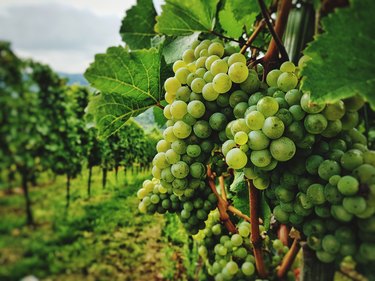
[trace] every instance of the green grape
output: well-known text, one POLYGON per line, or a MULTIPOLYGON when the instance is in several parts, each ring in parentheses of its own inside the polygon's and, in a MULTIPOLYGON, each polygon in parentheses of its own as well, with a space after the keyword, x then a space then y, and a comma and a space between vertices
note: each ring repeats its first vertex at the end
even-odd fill
POLYGON ((341 244, 340 253, 341 255, 345 257, 348 256, 352 256, 356 253, 357 249, 357 246, 354 244, 341 244))
POLYGON ((244 118, 245 114, 245 112, 246 112, 248 108, 248 104, 245 102, 241 102, 239 103, 234 107, 233 112, 234 116, 237 118, 244 118))
POLYGON ((200 77, 196 78, 191 82, 191 88, 193 92, 198 93, 202 93, 203 87, 204 87, 206 83, 203 78, 198 78, 200 77))
POLYGON ((305 66, 307 62, 311 60, 311 57, 310 57, 306 55, 305 55, 301 57, 298 62, 298 68, 301 69, 305 66))
POLYGON ((166 80, 164 84, 165 91, 170 93, 175 94, 177 91, 181 86, 181 85, 180 81, 176 78, 175 77, 171 77, 167 79, 166 80))
POLYGON ((232 64, 231 65, 229 68, 228 74, 231 80, 235 83, 240 83, 244 82, 247 78, 249 73, 249 71, 245 63, 240 62, 236 62, 232 64))
POLYGON ((208 71, 204 74, 203 78, 207 83, 212 82, 214 77, 214 75, 210 72, 212 71, 208 71))
POLYGON ((314 207, 315 214, 320 217, 325 218, 329 218, 331 216, 330 212, 330 208, 328 206, 322 205, 318 205, 314 207))
POLYGON ((320 165, 324 160, 324 158, 322 156, 318 155, 310 155, 306 160, 306 164, 305 162, 307 172, 312 175, 318 175, 318 170, 320 165))
POLYGON ((276 206, 273 210, 273 214, 274 214, 276 220, 281 223, 287 223, 289 220, 289 215, 288 213, 283 211, 280 206, 276 206))
POLYGON ((290 202, 294 200, 294 192, 280 185, 281 186, 276 187, 275 192, 276 198, 281 202, 286 203, 290 202))
POLYGON ((159 168, 159 169, 163 169, 169 166, 169 164, 166 158, 166 156, 164 152, 160 152, 156 154, 153 159, 153 165, 159 168))
POLYGON ((244 262, 241 267, 241 269, 242 273, 246 276, 250 276, 254 275, 255 271, 255 267, 253 263, 249 262, 244 262))
POLYGON ((245 81, 241 83, 240 84, 240 88, 247 93, 252 93, 256 92, 259 88, 261 83, 258 76, 257 72, 253 69, 252 69, 248 71, 250 72, 249 73, 245 81))
POLYGON ((173 72, 176 73, 178 69, 183 68, 181 67, 186 67, 187 64, 183 61, 182 60, 178 60, 174 62, 173 65, 173 72))
POLYGON ((303 216, 298 215, 295 213, 291 213, 289 216, 289 220, 292 225, 300 225, 303 221, 304 220, 303 216))
POLYGON ((210 70, 213 76, 215 76, 220 73, 227 73, 228 69, 228 65, 226 61, 219 59, 213 62, 210 67, 210 70))
POLYGON ((267 117, 262 128, 263 133, 269 138, 272 139, 276 139, 281 137, 284 132, 284 127, 285 129, 284 123, 278 118, 273 116, 271 117, 267 117))
POLYGON ((170 149, 165 152, 166 158, 169 164, 173 164, 178 162, 179 160, 180 162, 180 155, 176 153, 173 149, 170 149))
POLYGON ((293 89, 297 86, 298 82, 298 80, 297 76, 293 73, 287 72, 283 72, 285 73, 280 74, 277 80, 277 87, 284 91, 284 92, 288 92, 289 90, 293 89))
POLYGON ((290 125, 286 127, 285 134, 288 137, 295 142, 302 141, 304 137, 305 133, 304 127, 302 123, 297 121, 295 121, 290 124, 290 125))
POLYGON ((266 117, 272 116, 276 114, 279 109, 279 105, 275 99, 271 97, 265 97, 261 99, 260 99, 257 104, 257 110, 261 113, 266 117))
POLYGON ((326 263, 330 263, 334 261, 335 259, 335 255, 334 255, 322 250, 320 250, 316 252, 317 257, 321 262, 326 263))
POLYGON ((362 164, 363 164, 363 153, 359 150, 355 149, 351 149, 344 153, 342 157, 340 162, 343 168, 347 170, 353 170, 362 164))
POLYGON ((371 165, 367 164, 363 164, 358 167, 353 171, 353 175, 363 184, 365 184, 370 185, 375 183, 375 167, 371 165))
POLYGON ((301 192, 297 194, 296 201, 303 207, 301 208, 308 209, 312 209, 313 207, 313 203, 310 198, 310 197, 305 194, 301 192))
POLYGON ((221 58, 216 55, 212 55, 208 57, 205 62, 205 67, 208 71, 209 70, 213 62, 220 59, 221 58))
POLYGON ((242 245, 243 241, 243 239, 241 235, 237 234, 233 234, 231 238, 231 241, 234 247, 238 247, 242 245))
POLYGON ((261 92, 257 92, 253 94, 248 98, 248 102, 249 106, 254 105, 256 105, 260 99, 264 97, 264 96, 261 92))
POLYGON ((208 55, 217 55, 218 57, 222 57, 224 54, 224 48, 222 44, 218 42, 213 42, 209 45, 208 50, 208 55))
POLYGON ((261 112, 257 111, 253 111, 246 115, 245 120, 248 127, 252 130, 260 130, 263 126, 265 119, 264 115, 261 112))
POLYGON ((232 86, 232 82, 228 75, 224 73, 220 73, 216 75, 215 75, 212 84, 213 82, 213 88, 219 93, 225 93, 229 91, 232 86))
POLYGON ((338 182, 341 178, 341 176, 336 174, 337 175, 332 175, 329 179, 329 184, 336 186, 337 186, 338 182))
POLYGON ((187 84, 187 78, 190 73, 190 72, 187 68, 183 67, 182 67, 178 69, 175 74, 175 79, 176 77, 178 81, 183 85, 183 84, 187 84))
POLYGON ((206 108, 205 110, 205 105, 200 101, 196 100, 188 103, 187 108, 187 112, 192 116, 195 118, 200 118, 204 115, 206 108))
POLYGON ((191 85, 194 79, 195 80, 196 78, 200 78, 194 73, 190 73, 187 77, 187 85, 190 86, 191 86, 191 85))
POLYGON ((190 97, 191 92, 189 88, 190 87, 184 86, 178 89, 176 93, 176 100, 180 100, 186 102, 188 102, 190 97))
POLYGON ((324 195, 327 201, 332 204, 338 204, 342 202, 343 196, 339 191, 337 187, 333 185, 329 184, 327 184, 324 189, 324 195))
POLYGON ((277 69, 273 69, 275 70, 271 70, 267 75, 266 80, 267 84, 271 87, 278 87, 277 82, 279 77, 282 73, 282 71, 277 69))
POLYGON ((298 121, 302 120, 305 116, 306 114, 305 112, 300 105, 292 105, 289 109, 289 110, 292 115, 294 120, 298 121))
POLYGON ((172 165, 171 170, 172 173, 174 177, 178 179, 182 179, 186 177, 189 173, 189 167, 185 162, 181 161, 178 162, 172 165))
POLYGON ((186 152, 188 156, 193 157, 198 157, 201 153, 201 148, 200 146, 196 144, 191 144, 193 145, 188 145, 187 148, 186 152))
POLYGON ((283 72, 295 72, 296 68, 293 62, 287 61, 283 63, 282 63, 280 67, 280 70, 283 72))
POLYGON ((236 133, 240 131, 244 131, 244 132, 248 133, 250 132, 250 128, 247 126, 246 121, 242 118, 238 118, 240 119, 235 120, 232 124, 230 128, 231 132, 233 136, 232 139, 236 133))
POLYGON ((270 151, 267 149, 262 149, 264 150, 252 151, 251 154, 250 159, 253 164, 258 167, 265 167, 271 163, 272 157, 270 151))
POLYGON ((287 161, 291 159, 295 154, 296 150, 296 146, 292 140, 286 137, 279 137, 281 138, 272 141, 270 145, 270 150, 272 157, 276 159, 278 161, 287 161))
POLYGON ((332 121, 339 119, 341 119, 345 114, 345 107, 344 102, 340 100, 341 101, 336 102, 332 104, 327 104, 325 108, 322 112, 322 113, 326 118, 327 120, 332 121))
POLYGON ((193 130, 195 134, 198 138, 208 138, 211 134, 212 130, 208 122, 204 120, 200 120, 196 122, 193 127, 193 130))
POLYGON ((248 94, 241 90, 235 90, 229 97, 229 104, 233 109, 238 103, 242 102, 246 102, 248 99, 248 94))
POLYGON ((226 155, 226 161, 228 165, 234 169, 241 169, 246 165, 247 161, 247 155, 242 151, 238 148, 232 148, 226 155))
POLYGON ((351 97, 344 100, 344 102, 346 110, 352 112, 356 112, 364 105, 365 101, 361 96, 357 95, 352 97, 351 97))
POLYGON ((349 130, 355 128, 359 122, 359 117, 358 112, 353 112, 347 111, 344 116, 341 120, 342 124, 342 129, 345 130, 349 130))
POLYGON ((327 253, 334 254, 338 253, 340 249, 340 242, 336 239, 334 235, 328 234, 330 235, 325 235, 322 240, 322 246, 323 250, 327 252, 327 253))
POLYGON ((161 140, 157 143, 156 148, 157 152, 166 152, 169 148, 170 150, 171 145, 170 143, 164 140, 161 140))
POLYGON ((161 177, 161 169, 155 166, 152 168, 152 176, 157 179, 160 179, 161 177))
POLYGON ((213 114, 212 114, 209 119, 209 124, 213 130, 218 131, 225 129, 227 123, 227 119, 225 115, 223 113, 217 112, 213 114))
POLYGON ((165 97, 166 102, 169 104, 171 104, 175 99, 176 98, 176 94, 172 93, 166 92, 164 97, 165 97))
POLYGON ((238 228, 238 232, 241 236, 245 238, 249 236, 250 232, 250 228, 248 226, 240 225, 238 228))
POLYGON ((187 104, 183 101, 174 101, 170 106, 170 112, 173 118, 177 120, 179 120, 183 118, 183 117, 187 112, 187 104))
POLYGON ((255 179, 254 178, 253 183, 254 185, 257 189, 262 190, 266 189, 270 184, 270 182, 269 178, 263 177, 259 177, 255 179))
POLYGON ((234 141, 239 145, 243 145, 247 143, 248 141, 248 135, 244 132, 240 131, 242 132, 237 132, 234 137, 234 141))
POLYGON ((212 83, 208 83, 203 87, 202 91, 202 95, 204 99, 208 101, 212 101, 216 100, 219 95, 219 93, 218 92, 214 90, 213 85, 212 83))
POLYGON ((199 68, 195 71, 195 75, 196 74, 198 78, 203 78, 204 74, 206 73, 206 69, 203 67, 199 68))
POLYGON ((324 195, 324 186, 320 184, 313 184, 309 186, 306 193, 309 200, 315 205, 323 204, 326 200, 326 199, 324 195))
POLYGON ((191 134, 192 128, 191 126, 180 120, 173 125, 173 133, 176 137, 180 139, 184 139, 188 137, 191 134))
POLYGON ((181 154, 185 154, 186 152, 187 145, 186 144, 183 140, 177 140, 173 142, 172 141, 171 147, 175 152, 181 155, 181 154))
POLYGON ((303 110, 308 113, 313 114, 318 113, 324 110, 325 106, 325 104, 321 104, 313 103, 310 98, 310 94, 306 93, 302 95, 301 99, 300 104, 303 110))
POLYGON ((353 215, 348 212, 344 209, 342 205, 332 205, 331 208, 331 215, 337 220, 343 222, 349 222, 352 220, 353 216, 353 215))
POLYGON ((337 135, 342 131, 342 123, 340 120, 336 120, 334 121, 328 121, 328 123, 326 128, 322 133, 321 132, 322 136, 329 138, 335 137, 337 135))
POLYGON ((277 117, 284 123, 285 127, 289 126, 293 121, 293 117, 289 110, 285 109, 286 108, 282 108, 274 115, 277 117))
POLYGON ((194 61, 195 60, 194 51, 191 49, 187 49, 189 50, 184 51, 182 55, 182 60, 186 63, 190 63, 194 61))
POLYGON ((300 105, 300 101, 303 93, 296 89, 293 89, 289 91, 285 94, 285 99, 289 105, 290 106, 296 105, 300 105))
POLYGON ((268 147, 270 142, 269 138, 261 131, 259 130, 257 131, 252 131, 249 133, 249 137, 248 144, 249 148, 253 150, 262 150, 268 147))
POLYGON ((359 196, 354 196, 352 197, 345 197, 343 200, 343 206, 345 210, 352 214, 357 215, 363 213, 366 209, 367 206, 366 201, 363 197, 359 196))
POLYGON ((240 63, 246 64, 246 58, 243 54, 237 53, 233 53, 235 54, 230 55, 228 61, 228 65, 230 66, 235 63, 238 62, 242 62, 240 63))
POLYGON ((325 180, 329 180, 332 176, 336 175, 340 175, 341 171, 341 167, 340 166, 336 161, 330 160, 324 160, 319 166, 318 171, 319 177, 325 180))
MULTIPOLYGON (((195 63, 197 68, 199 69, 203 69, 204 68, 205 70, 205 63, 207 59, 207 56, 206 55, 202 53, 202 55, 197 59, 195 63)), ((203 78, 203 77, 204 76, 200 77, 203 78)))
POLYGON ((312 134, 319 134, 323 132, 327 127, 328 123, 326 118, 321 114, 309 114, 305 117, 304 122, 304 126, 307 132, 311 133, 312 134))

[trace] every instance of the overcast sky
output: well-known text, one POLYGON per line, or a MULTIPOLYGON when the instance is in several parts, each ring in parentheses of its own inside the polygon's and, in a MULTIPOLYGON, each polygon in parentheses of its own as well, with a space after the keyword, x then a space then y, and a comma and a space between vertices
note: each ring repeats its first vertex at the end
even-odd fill
MULTIPOLYGON (((121 22, 126 10, 135 4, 137 0, 0 0, 0 40, 10 41, 17 54, 22 57, 30 57, 41 62, 49 64, 55 71, 74 73, 83 73, 89 64, 94 58, 94 53, 105 52, 107 47, 123 44, 119 32, 121 22)), ((159 7, 160 0, 155 1, 159 7)))

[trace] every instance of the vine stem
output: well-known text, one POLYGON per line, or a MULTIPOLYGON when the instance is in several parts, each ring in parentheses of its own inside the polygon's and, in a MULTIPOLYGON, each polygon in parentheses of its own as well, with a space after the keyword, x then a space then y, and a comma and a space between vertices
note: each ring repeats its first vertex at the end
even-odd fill
POLYGON ((295 238, 293 241, 292 246, 284 257, 280 266, 277 271, 277 275, 280 279, 284 278, 288 271, 292 265, 300 249, 299 239, 295 238))
POLYGON ((221 191, 221 195, 224 201, 227 202, 227 196, 225 186, 224 177, 222 176, 219 177, 219 182, 221 191))
POLYGON ((257 189, 253 185, 251 180, 248 180, 249 198, 250 209, 251 229, 251 235, 250 239, 253 246, 253 251, 255 259, 256 267, 258 274, 261 279, 266 279, 267 275, 267 271, 266 270, 262 252, 262 242, 259 229, 258 208, 259 197, 259 193, 257 189))
POLYGON ((211 30, 210 33, 223 39, 224 39, 238 43, 242 43, 239 40, 229 37, 226 36, 213 30, 211 30))
POLYGON ((243 54, 245 53, 248 47, 251 47, 251 45, 258 35, 263 29, 265 27, 266 23, 264 19, 262 19, 259 23, 255 30, 254 31, 248 39, 245 44, 245 45, 242 46, 240 53, 243 54))
POLYGON ((235 215, 236 215, 241 218, 249 222, 250 224, 251 222, 251 218, 248 216, 244 214, 239 210, 233 206, 232 205, 228 205, 228 211, 229 211, 235 215))
POLYGON ((164 106, 162 106, 158 101, 156 104, 157 108, 158 107, 163 110, 164 110, 164 106))
POLYGON ((278 236, 279 240, 284 244, 282 245, 288 246, 289 242, 289 231, 288 227, 284 224, 281 224, 278 230, 278 236))
MULTIPOLYGON (((288 55, 284 46, 280 38, 283 36, 279 34, 276 29, 277 29, 277 22, 281 22, 277 19, 276 24, 275 29, 274 27, 271 19, 266 6, 264 2, 264 0, 258 0, 259 5, 261 9, 262 15, 266 22, 268 28, 273 38, 270 45, 270 48, 273 41, 275 43, 277 48, 280 53, 283 60, 288 60, 288 55)), ((290 7, 291 5, 291 0, 282 0, 283 3, 280 5, 285 5, 289 3, 290 7)), ((279 15, 277 17, 278 19, 283 16, 279 15)), ((287 13, 286 17, 286 21, 287 21, 288 15, 287 13)))
POLYGON ((235 226, 231 220, 227 212, 228 203, 221 197, 216 188, 215 182, 214 180, 214 176, 209 166, 207 168, 207 178, 209 186, 217 198, 218 202, 217 205, 220 215, 220 219, 224 224, 228 231, 232 233, 237 233, 237 230, 235 226))

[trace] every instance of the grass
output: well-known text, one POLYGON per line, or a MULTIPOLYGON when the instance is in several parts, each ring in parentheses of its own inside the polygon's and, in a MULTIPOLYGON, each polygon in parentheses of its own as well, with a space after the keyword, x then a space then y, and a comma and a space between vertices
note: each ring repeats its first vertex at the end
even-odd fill
POLYGON ((119 173, 117 183, 113 173, 108 174, 107 188, 103 190, 101 186, 101 174, 99 169, 94 169, 93 173, 91 198, 87 196, 87 173, 73 180, 71 186, 71 202, 69 208, 65 209, 65 177, 59 177, 53 183, 43 178, 44 183, 30 189, 36 228, 25 227, 24 202, 23 196, 16 187, 15 193, 10 195, 3 193, 0 197, 0 280, 18 280, 29 275, 33 275, 42 280, 173 280, 177 273, 183 276, 182 280, 188 279, 187 274, 174 272, 177 264, 184 260, 185 265, 180 271, 187 272, 186 267, 190 265, 187 249, 182 246, 187 238, 186 233, 181 232, 181 227, 173 217, 166 220, 163 216, 140 215, 137 209, 138 201, 135 195, 143 180, 149 177, 148 173, 139 173, 135 176, 129 174, 119 173), (188 256, 187 259, 171 259, 171 256, 188 256))

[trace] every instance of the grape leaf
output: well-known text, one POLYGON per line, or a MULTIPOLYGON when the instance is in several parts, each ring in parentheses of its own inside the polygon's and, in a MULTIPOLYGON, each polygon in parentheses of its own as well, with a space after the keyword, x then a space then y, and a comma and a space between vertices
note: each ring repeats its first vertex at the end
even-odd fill
MULTIPOLYGON (((153 109, 153 111, 154 119, 156 123, 159 127, 163 127, 167 121, 166 117, 164 115, 163 110, 159 107, 154 106, 153 109)), ((162 103, 161 101, 161 105, 165 106, 167 104, 164 100, 162 103)))
POLYGON ((210 31, 213 29, 214 19, 216 12, 216 8, 219 0, 209 0, 205 1, 197 0, 166 0, 166 4, 162 6, 162 11, 161 15, 157 17, 157 22, 155 26, 155 32, 171 35, 185 35, 190 34, 196 31, 210 31))
POLYGON ((101 93, 91 100, 88 107, 88 112, 94 114, 100 137, 107 137, 119 130, 130 117, 138 115, 152 106, 156 105, 162 99, 162 95, 160 71, 163 66, 159 50, 152 48, 148 50, 141 50, 130 52, 126 51, 123 47, 112 47, 107 50, 106 54, 99 54, 95 56, 95 60, 85 72, 85 77, 94 88, 98 89, 101 93))
POLYGON ((197 40, 200 32, 196 32, 188 36, 179 36, 175 38, 171 38, 165 42, 163 52, 164 57, 167 64, 173 63, 177 60, 182 58, 182 55, 184 51, 191 47, 193 42, 197 40))
POLYGON ((375 34, 373 30, 375 23, 375 19, 373 12, 375 9, 375 2, 371 0, 352 0, 349 8, 344 8, 338 9, 332 14, 326 17, 322 22, 324 33, 316 37, 316 40, 310 43, 304 53, 312 58, 301 71, 304 77, 302 81, 302 90, 311 93, 311 98, 317 102, 334 102, 340 99, 350 97, 359 94, 368 100, 373 109, 375 106, 375 97, 374 93, 375 85, 375 66, 373 62, 375 59, 375 34))
POLYGON ((235 178, 233 182, 230 187, 230 191, 235 193, 235 194, 232 198, 233 206, 242 212, 242 213, 247 214, 249 213, 249 195, 247 185, 244 177, 244 173, 242 172, 240 173, 235 173, 235 178))
POLYGON ((251 26, 254 22, 256 18, 257 14, 259 14, 260 10, 256 0, 250 1, 226 0, 223 8, 219 13, 219 18, 220 24, 224 31, 226 35, 230 37, 237 38, 242 35, 244 26, 251 26), (243 11, 246 10, 246 12, 243 11))
POLYGON ((153 5, 152 0, 138 0, 136 5, 131 8, 126 12, 126 16, 124 18, 120 29, 120 33, 124 42, 132 49, 136 49, 149 48, 151 44, 151 40, 156 34, 154 30, 154 26, 156 22, 155 18, 157 14, 153 5))

